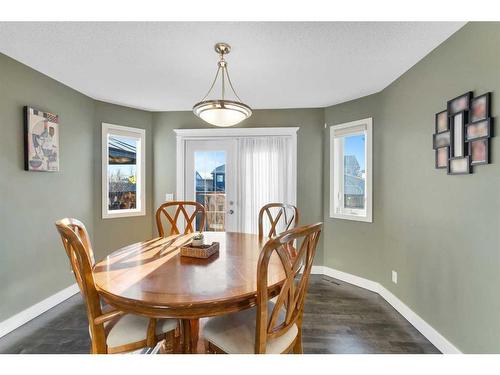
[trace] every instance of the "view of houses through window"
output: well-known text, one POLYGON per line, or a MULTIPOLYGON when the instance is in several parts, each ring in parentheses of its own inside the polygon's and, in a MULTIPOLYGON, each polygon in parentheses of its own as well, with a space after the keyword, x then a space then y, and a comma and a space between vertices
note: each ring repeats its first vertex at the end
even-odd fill
POLYGON ((365 209, 365 182, 366 178, 365 163, 365 134, 358 134, 355 135, 343 137, 344 143, 344 207, 354 209, 365 209))
MULTIPOLYGON (((226 181, 225 177, 226 155, 225 151, 197 151, 194 153, 195 173, 195 187, 196 201, 205 206, 206 212, 206 231, 225 231, 226 195, 226 181)), ((196 229, 198 230, 202 229, 197 220, 196 229)))
POLYGON ((108 138, 108 207, 109 210, 122 210, 137 209, 137 150, 140 139, 114 135, 109 135, 108 138))

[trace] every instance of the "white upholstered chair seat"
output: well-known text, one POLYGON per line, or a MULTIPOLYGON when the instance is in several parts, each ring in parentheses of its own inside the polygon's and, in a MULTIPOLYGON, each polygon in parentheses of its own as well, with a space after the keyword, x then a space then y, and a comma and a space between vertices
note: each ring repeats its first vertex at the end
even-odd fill
MULTIPOLYGON (((255 353, 256 319, 256 308, 252 308, 243 311, 218 317, 211 318, 204 327, 204 338, 228 354, 248 354, 255 353)), ((279 337, 267 341, 266 350, 266 354, 279 354, 283 352, 292 345, 298 333, 298 327, 294 324, 286 333, 279 337)), ((284 310, 282 310, 277 323, 284 321, 284 310)), ((269 317, 272 311, 273 303, 268 304, 269 317)))
MULTIPOLYGON (((107 343, 108 347, 115 347, 140 341, 147 339, 147 332, 150 319, 145 317, 131 314, 127 314, 120 317, 118 321, 113 325, 107 337, 107 343)), ((156 335, 163 334, 173 330, 177 327, 177 320, 173 319, 158 319, 156 327, 156 335)), ((113 323, 112 321, 105 324, 105 327, 113 323)))

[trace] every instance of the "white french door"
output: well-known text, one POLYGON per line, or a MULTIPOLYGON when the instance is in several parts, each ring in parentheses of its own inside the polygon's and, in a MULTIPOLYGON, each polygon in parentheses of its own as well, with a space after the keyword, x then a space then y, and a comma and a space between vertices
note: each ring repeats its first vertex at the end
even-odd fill
POLYGON ((277 128, 185 129, 176 129, 177 141, 177 196, 179 200, 191 200, 199 202, 205 206, 207 214, 205 228, 196 228, 208 231, 233 231, 249 233, 258 233, 258 214, 261 207, 267 203, 278 202, 296 204, 297 128, 277 128))
POLYGON ((199 202, 206 207, 206 221, 205 228, 200 228, 197 222, 196 230, 215 231, 237 231, 236 212, 236 139, 221 138, 210 140, 187 140, 185 146, 185 199, 199 202))

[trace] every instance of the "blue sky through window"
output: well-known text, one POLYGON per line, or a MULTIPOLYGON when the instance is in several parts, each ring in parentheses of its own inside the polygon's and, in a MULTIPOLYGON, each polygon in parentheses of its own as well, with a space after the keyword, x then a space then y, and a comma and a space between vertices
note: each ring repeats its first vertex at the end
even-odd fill
POLYGON ((344 138, 344 155, 354 155, 356 158, 360 167, 360 170, 365 170, 365 134, 359 134, 361 135, 348 136, 344 138))
POLYGON ((195 151, 195 170, 199 173, 204 177, 212 172, 216 167, 226 164, 226 156, 224 151, 195 151))

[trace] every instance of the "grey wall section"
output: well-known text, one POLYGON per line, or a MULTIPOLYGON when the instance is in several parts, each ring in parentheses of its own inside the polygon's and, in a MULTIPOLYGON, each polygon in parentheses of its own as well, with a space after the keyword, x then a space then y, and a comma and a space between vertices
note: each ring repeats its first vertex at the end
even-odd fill
POLYGON ((325 121, 328 126, 324 131, 324 214, 324 249, 325 265, 341 270, 359 275, 372 280, 377 279, 380 259, 377 243, 382 237, 381 221, 378 217, 382 209, 382 202, 378 195, 381 190, 377 187, 383 182, 379 176, 380 170, 379 158, 378 156, 381 151, 380 144, 383 136, 378 127, 379 114, 381 107, 380 95, 376 94, 325 109, 325 121), (373 223, 355 222, 349 220, 329 219, 330 185, 329 163, 330 153, 330 126, 355 120, 364 119, 372 116, 374 130, 373 134, 374 166, 373 183, 374 187, 373 208, 373 223))
POLYGON ((94 230, 94 250, 97 258, 102 258, 118 248, 134 242, 142 241, 152 237, 153 219, 153 141, 152 113, 97 101, 95 106, 94 149, 94 178, 93 193, 94 201, 93 208, 94 230), (146 133, 146 216, 141 216, 103 219, 101 207, 102 198, 101 194, 102 184, 101 146, 102 122, 145 129, 146 133))
POLYGON ((92 214, 93 152, 94 102, 89 98, 5 56, 0 54, 0 158, 0 286, 0 321, 5 319, 59 291, 75 282, 59 237, 54 226, 55 220, 67 216, 79 217, 87 224, 89 231, 93 233, 92 214), (24 171, 23 130, 23 105, 29 105, 60 115, 60 172, 52 173, 24 171))
POLYGON ((85 223, 93 241, 96 258, 100 259, 115 249, 128 243, 144 240, 152 236, 152 220, 153 184, 152 113, 95 101, 0 53, 0 121, 2 132, 0 139, 0 253, 0 282, 3 287, 0 291, 0 322, 67 287, 75 282, 59 237, 54 226, 55 221, 64 217, 77 217, 85 223), (110 219, 101 219, 101 126, 103 122, 146 129, 146 178, 146 216, 110 219), (23 105, 28 105, 58 114, 60 118, 60 173, 24 172, 23 133, 23 105))
MULTIPOLYGON (((256 110, 250 118, 242 123, 239 127, 288 127, 299 126, 298 137, 298 149, 297 204, 300 211, 302 223, 313 223, 322 221, 322 185, 323 181, 322 164, 322 141, 324 125, 324 109, 280 109, 278 110, 256 110)), ((154 185, 155 198, 154 203, 156 208, 164 201, 165 193, 176 191, 176 141, 174 129, 193 128, 206 128, 208 125, 197 118, 190 112, 165 112, 154 114, 153 118, 154 128, 154 174, 155 178, 154 185)), ((321 243, 315 259, 315 264, 322 264, 323 257, 321 243)))
MULTIPOLYGON (((445 109, 446 101, 472 89, 476 95, 489 91, 493 92, 492 114, 500 121, 500 23, 470 23, 460 30, 382 92, 372 96, 328 108, 324 111, 328 125, 374 116, 374 224, 369 224, 330 219, 327 210, 329 201, 327 183, 324 198, 326 230, 325 265, 378 281, 387 288, 461 350, 465 352, 500 352, 500 299, 498 294, 500 257, 500 162, 498 155, 500 148, 500 136, 491 140, 492 164, 474 168, 474 174, 463 176, 448 176, 445 171, 434 169, 434 153, 431 147, 435 113, 445 109), (391 282, 391 270, 398 270, 398 285, 391 282)), ((328 149, 325 148, 325 166, 328 173, 328 149)))

